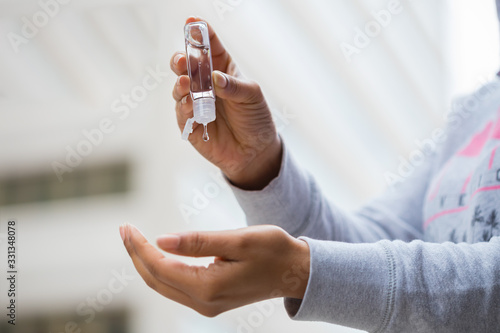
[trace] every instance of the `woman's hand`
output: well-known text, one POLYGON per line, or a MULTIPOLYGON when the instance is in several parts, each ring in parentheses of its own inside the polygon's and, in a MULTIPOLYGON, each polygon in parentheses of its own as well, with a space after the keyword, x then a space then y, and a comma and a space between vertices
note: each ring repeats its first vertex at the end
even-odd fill
MULTIPOLYGON (((201 155, 221 169, 224 174, 237 186, 249 190, 256 190, 264 188, 270 181, 278 175, 281 163, 282 148, 269 108, 258 84, 243 77, 210 25, 208 25, 214 71, 213 76, 216 98, 216 120, 208 124, 208 130, 210 139, 207 143, 202 140, 202 126, 195 123, 189 141, 201 155)), ((186 52, 176 52, 171 59, 171 68, 178 78, 173 90, 178 126, 182 130, 188 118, 193 116, 192 100, 189 94, 190 88, 190 80, 187 74, 186 52)), ((185 23, 196 22, 202 19, 191 17, 185 23)))
POLYGON ((309 249, 307 243, 292 237, 279 227, 273 226, 256 226, 236 230, 215 232, 189 232, 165 235, 158 238, 157 243, 160 248, 174 254, 195 257, 216 256, 215 262, 207 266, 191 266, 165 256, 145 239, 138 229, 130 225, 120 226, 120 234, 138 272, 149 286, 164 296, 193 309, 206 316, 212 317, 231 309, 262 300, 279 297, 303 298, 309 276, 309 249))

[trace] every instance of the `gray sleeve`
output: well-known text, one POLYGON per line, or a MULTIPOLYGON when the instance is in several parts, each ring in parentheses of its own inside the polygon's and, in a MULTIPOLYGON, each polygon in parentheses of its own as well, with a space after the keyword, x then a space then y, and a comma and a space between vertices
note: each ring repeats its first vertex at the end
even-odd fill
POLYGON ((467 244, 444 243, 438 244, 419 241, 406 242, 385 240, 369 244, 353 244, 321 241, 304 238, 311 250, 311 258, 309 282, 303 300, 285 299, 285 305, 290 316, 296 320, 323 321, 373 332, 438 332, 442 333, 483 332, 498 332, 500 325, 500 264, 500 237, 495 237, 487 243, 467 244))
POLYGON ((267 187, 260 191, 247 191, 231 186, 234 194, 245 213, 248 225, 269 224, 278 225, 294 236, 306 236, 316 239, 341 241, 346 242, 373 242, 383 239, 411 240, 422 237, 422 206, 432 165, 433 155, 427 157, 425 163, 407 177, 404 182, 399 183, 355 212, 345 212, 328 201, 322 194, 318 185, 310 175, 299 167, 284 144, 282 162, 279 174, 267 187))

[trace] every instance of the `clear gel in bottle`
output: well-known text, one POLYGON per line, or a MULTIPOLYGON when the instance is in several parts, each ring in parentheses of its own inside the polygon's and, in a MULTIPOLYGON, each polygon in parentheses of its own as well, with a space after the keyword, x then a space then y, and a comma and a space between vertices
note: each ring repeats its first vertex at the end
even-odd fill
POLYGON ((207 128, 207 124, 216 119, 215 104, 215 95, 213 87, 212 74, 212 62, 209 38, 208 27, 206 23, 200 21, 186 24, 184 28, 184 32, 186 49, 188 74, 190 78, 190 94, 193 101, 193 118, 189 118, 186 123, 182 135, 182 139, 187 140, 189 135, 193 131, 192 127, 194 122, 204 125, 203 138, 205 142, 209 140, 207 128))

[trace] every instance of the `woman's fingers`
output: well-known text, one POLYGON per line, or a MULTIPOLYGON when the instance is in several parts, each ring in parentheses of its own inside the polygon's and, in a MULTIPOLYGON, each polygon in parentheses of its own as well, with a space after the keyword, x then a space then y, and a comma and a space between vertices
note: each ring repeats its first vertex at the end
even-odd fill
POLYGON ((186 56, 185 52, 182 52, 178 51, 171 57, 170 64, 171 70, 177 75, 187 75, 187 67, 186 56))
POLYGON ((246 79, 232 76, 219 71, 214 71, 212 74, 215 86, 215 92, 217 96, 223 99, 227 99, 239 103, 262 103, 264 100, 260 87, 256 82, 246 79))
MULTIPOLYGON (((199 282, 199 277, 196 271, 196 267, 187 265, 179 261, 173 259, 167 258, 146 240, 142 234, 134 226, 128 225, 125 228, 125 245, 129 254, 135 262, 140 261, 141 265, 138 267, 144 267, 149 273, 155 279, 182 291, 189 291, 198 286, 199 282)), ((154 280, 150 281, 153 285, 154 280)))
MULTIPOLYGON (((218 301, 221 291, 224 291, 227 283, 221 284, 220 281, 224 281, 219 274, 222 263, 211 264, 208 268, 201 266, 190 266, 175 260, 167 258, 151 245, 135 227, 128 225, 119 231, 123 234, 125 246, 137 270, 148 286, 155 290, 164 296, 179 303, 189 307, 206 316, 212 317, 219 314, 227 309, 227 305, 218 301)), ((172 240, 168 241, 164 240, 164 244, 172 244, 172 240)))
POLYGON ((146 267, 142 261, 132 249, 129 254, 137 271, 148 286, 164 296, 174 301, 182 304, 189 307, 193 307, 194 303, 192 299, 189 295, 182 291, 160 280, 151 273, 146 267))
POLYGON ((180 75, 177 79, 172 92, 173 97, 176 102, 175 108, 176 112, 176 116, 179 128, 182 131, 186 122, 188 118, 192 117, 193 112, 192 105, 192 100, 189 93, 190 89, 190 82, 189 77, 185 75, 180 75))
POLYGON ((194 257, 206 257, 213 256, 232 261, 239 259, 241 247, 246 246, 241 230, 229 230, 227 231, 218 231, 188 232, 177 234, 169 234, 161 236, 157 239, 157 243, 160 248, 168 252, 175 254, 194 257))
MULTIPOLYGON (((179 128, 182 131, 187 121, 187 119, 192 117, 193 113, 192 100, 189 93, 190 91, 190 78, 186 75, 180 75, 177 79, 172 92, 172 96, 176 102, 175 108, 176 112, 176 116, 179 128)), ((193 131, 196 127, 196 122, 193 126, 193 131)))
POLYGON ((212 317, 222 312, 222 308, 220 306, 216 306, 213 302, 204 301, 203 297, 203 292, 199 292, 194 296, 195 290, 189 290, 185 292, 170 285, 152 274, 145 265, 141 258, 133 251, 130 254, 134 265, 141 276, 148 286, 160 294, 176 302, 193 309, 203 315, 210 317, 212 317))
MULTIPOLYGON (((189 94, 183 97, 178 103, 177 101, 175 107, 176 113, 177 123, 181 132, 182 132, 186 123, 189 118, 193 117, 193 109, 192 100, 189 94)), ((193 125, 193 134, 199 124, 195 122, 193 125)), ((190 143, 193 137, 191 134, 188 139, 189 139, 190 143)))
POLYGON ((180 77, 179 75, 174 86, 172 93, 173 98, 178 102, 185 96, 189 94, 190 90, 190 80, 188 76, 186 75, 181 75, 180 77))
POLYGON ((178 102, 177 102, 175 106, 176 114, 179 126, 183 128, 184 125, 188 118, 191 118, 193 115, 193 111, 192 100, 190 96, 191 95, 186 95, 178 102))

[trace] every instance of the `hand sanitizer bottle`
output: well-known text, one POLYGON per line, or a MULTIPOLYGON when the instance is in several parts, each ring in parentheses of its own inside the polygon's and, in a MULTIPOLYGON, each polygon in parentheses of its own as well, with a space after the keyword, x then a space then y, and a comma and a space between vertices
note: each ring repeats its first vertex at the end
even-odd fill
POLYGON ((205 22, 198 21, 186 24, 184 28, 188 74, 190 78, 190 94, 193 101, 193 118, 189 118, 186 123, 182 135, 182 139, 187 140, 189 135, 193 131, 192 127, 194 122, 204 125, 203 139, 206 143, 209 139, 206 125, 216 119, 215 104, 215 93, 213 88, 212 73, 212 62, 208 28, 205 22))

